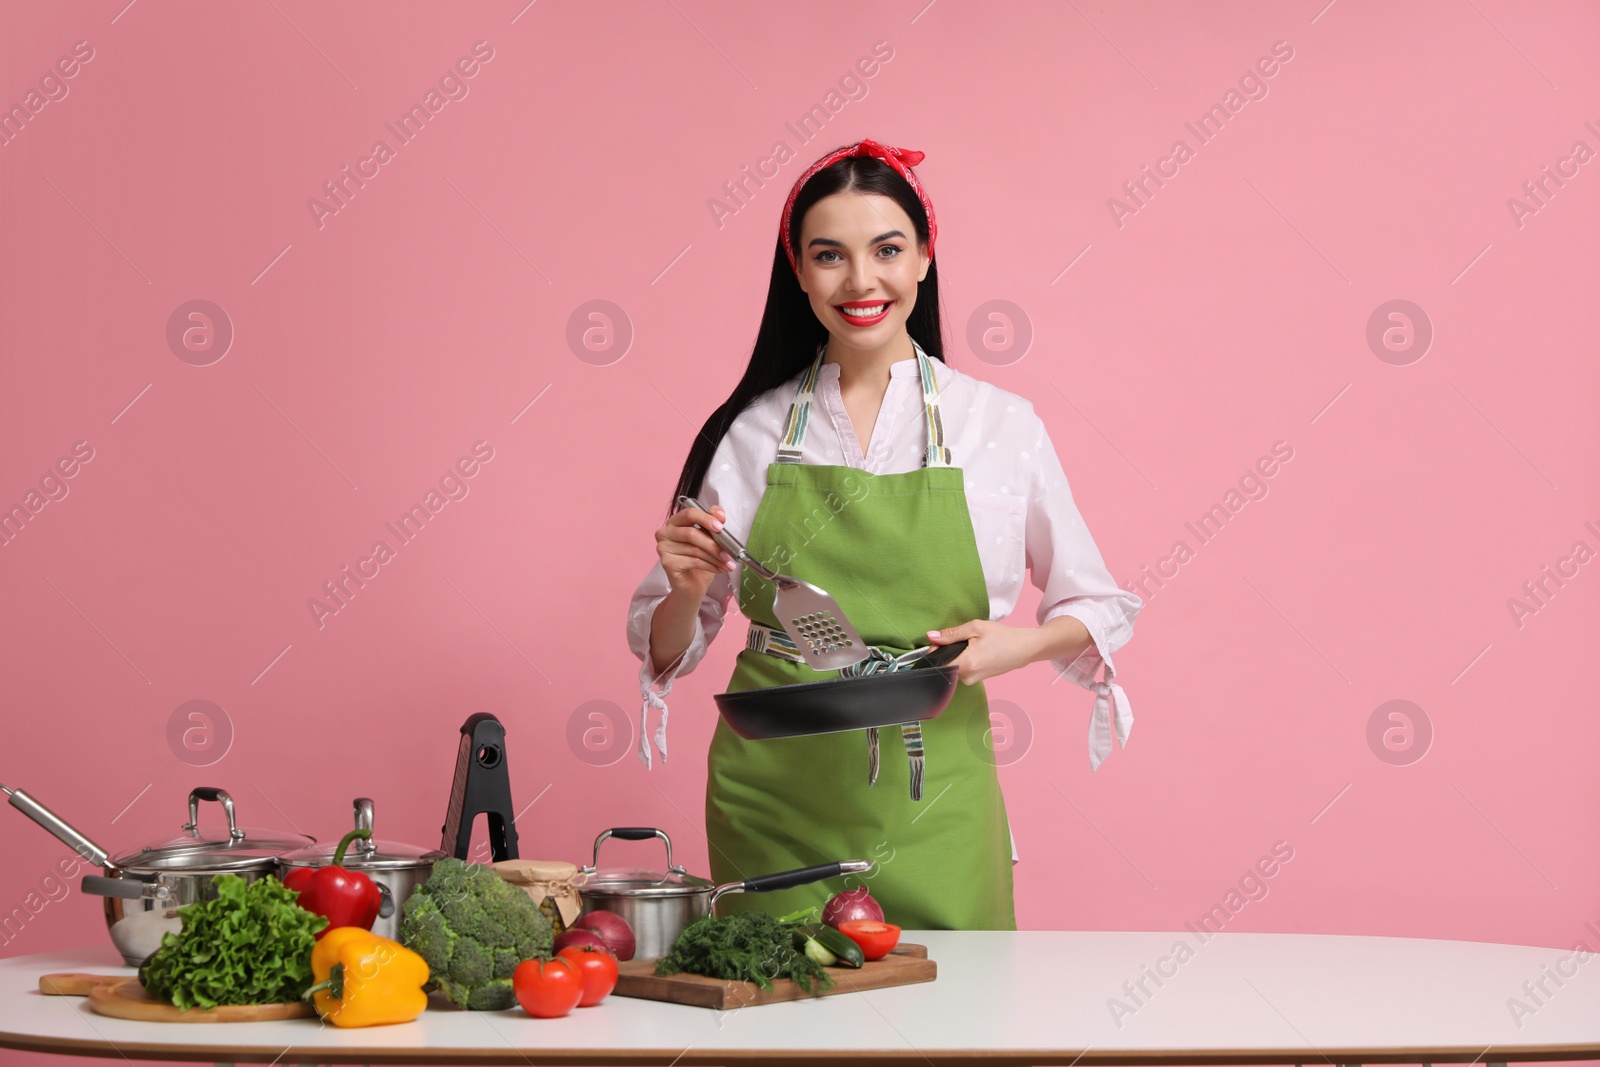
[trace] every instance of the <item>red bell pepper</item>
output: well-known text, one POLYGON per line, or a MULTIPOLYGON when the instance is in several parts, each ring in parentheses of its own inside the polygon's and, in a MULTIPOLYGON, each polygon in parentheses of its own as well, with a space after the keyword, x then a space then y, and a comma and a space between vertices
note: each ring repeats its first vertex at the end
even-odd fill
POLYGON ((328 918, 329 925, 315 935, 319 941, 328 931, 342 927, 357 927, 369 931, 378 915, 382 899, 376 884, 364 873, 347 869, 341 866, 350 843, 357 838, 371 838, 371 830, 359 829, 346 834, 339 843, 329 867, 295 867, 282 880, 286 887, 299 893, 298 904, 307 910, 328 918))

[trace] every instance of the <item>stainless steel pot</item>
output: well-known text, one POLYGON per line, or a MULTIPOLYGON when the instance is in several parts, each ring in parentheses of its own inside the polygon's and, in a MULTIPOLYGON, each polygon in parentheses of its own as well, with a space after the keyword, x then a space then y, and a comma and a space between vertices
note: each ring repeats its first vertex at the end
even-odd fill
POLYGON ((716 901, 728 893, 772 891, 812 883, 844 874, 864 872, 872 868, 872 860, 849 860, 790 870, 720 885, 690 874, 673 864, 670 837, 661 829, 636 827, 604 829, 595 840, 593 864, 580 868, 580 894, 584 913, 596 910, 614 911, 629 923, 636 937, 635 959, 665 956, 686 925, 714 912, 716 901), (667 849, 667 868, 665 872, 640 868, 599 872, 598 861, 601 844, 610 837, 626 840, 662 839, 667 849))
MULTIPOLYGON (((342 864, 345 869, 362 872, 374 881, 382 897, 382 905, 371 931, 381 936, 396 940, 405 902, 416 888, 428 879, 435 861, 444 856, 443 852, 390 841, 359 838, 351 842, 342 864)), ((322 867, 330 864, 338 844, 326 843, 285 853, 277 859, 280 877, 296 867, 322 867)), ((373 831, 374 805, 370 798, 356 798, 353 803, 355 829, 373 831)))
POLYGON ((25 792, 0 786, 12 804, 92 863, 103 866, 104 876, 85 875, 79 884, 85 893, 102 896, 110 938, 128 966, 138 966, 161 945, 162 934, 182 928, 176 909, 191 902, 216 898, 211 876, 233 872, 248 881, 275 873, 278 855, 314 843, 315 839, 304 835, 238 827, 232 797, 220 788, 202 787, 192 790, 187 801, 189 818, 180 835, 115 857, 25 792), (204 837, 198 827, 199 804, 203 800, 221 804, 228 824, 227 837, 204 837))

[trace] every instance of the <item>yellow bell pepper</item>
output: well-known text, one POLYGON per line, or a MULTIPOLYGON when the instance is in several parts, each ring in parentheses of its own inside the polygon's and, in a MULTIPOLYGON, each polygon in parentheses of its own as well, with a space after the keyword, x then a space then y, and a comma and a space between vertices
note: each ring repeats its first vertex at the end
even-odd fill
POLYGON ((340 1027, 358 1027, 406 1022, 415 1019, 427 1006, 428 997, 421 987, 429 981, 429 966, 420 955, 396 942, 359 927, 341 927, 328 930, 312 949, 310 960, 315 984, 305 994, 323 1019, 340 1027))

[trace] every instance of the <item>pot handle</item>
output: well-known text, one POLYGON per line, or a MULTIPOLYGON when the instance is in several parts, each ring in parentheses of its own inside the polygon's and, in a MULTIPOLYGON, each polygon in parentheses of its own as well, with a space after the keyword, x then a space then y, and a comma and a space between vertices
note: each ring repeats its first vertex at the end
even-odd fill
POLYGON ((95 865, 107 867, 111 864, 109 854, 87 837, 23 790, 9 788, 0 783, 0 788, 7 796, 9 803, 70 847, 82 858, 95 865))
POLYGON ((609 829, 602 836, 611 836, 626 840, 643 840, 660 836, 667 840, 665 832, 655 828, 633 827, 622 827, 609 829))
POLYGON ((672 861, 672 848, 669 836, 662 830, 656 828, 638 827, 617 827, 602 831, 595 840, 592 866, 579 868, 581 873, 592 874, 597 871, 600 846, 607 838, 614 837, 625 840, 645 840, 658 837, 665 843, 667 857, 667 868, 669 872, 682 875, 687 873, 683 868, 675 866, 672 861))
POLYGON ((234 802, 228 793, 218 787, 197 787, 191 791, 188 801, 189 822, 182 827, 198 836, 197 824, 199 801, 204 800, 219 802, 223 807, 229 827, 230 840, 239 840, 245 838, 245 833, 237 827, 234 802))
POLYGON ((808 884, 849 873, 857 873, 870 870, 873 861, 849 860, 800 868, 718 886, 712 891, 710 903, 713 907, 718 899, 723 895, 742 892, 768 892, 808 884))
POLYGON ((81 879, 80 886, 85 894, 134 900, 141 899, 165 899, 169 894, 167 887, 158 883, 149 883, 135 879, 113 878, 91 875, 86 875, 81 879))
POLYGON ((371 834, 374 827, 374 802, 368 797, 360 797, 353 800, 354 822, 355 829, 368 831, 368 837, 357 838, 351 843, 351 847, 364 854, 376 853, 378 847, 371 834))

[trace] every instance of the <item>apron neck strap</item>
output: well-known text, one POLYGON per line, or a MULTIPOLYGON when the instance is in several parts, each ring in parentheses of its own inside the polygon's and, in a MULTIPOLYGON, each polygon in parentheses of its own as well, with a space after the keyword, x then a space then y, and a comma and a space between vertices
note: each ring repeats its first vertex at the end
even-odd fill
MULTIPOLYGON (((801 377, 791 404, 775 460, 781 463, 799 463, 808 425, 811 403, 824 361, 826 343, 819 345, 815 360, 801 377)), ((938 385, 932 361, 913 339, 924 403, 926 438, 923 467, 951 466, 951 452, 944 442, 944 434, 938 399, 938 385)))

